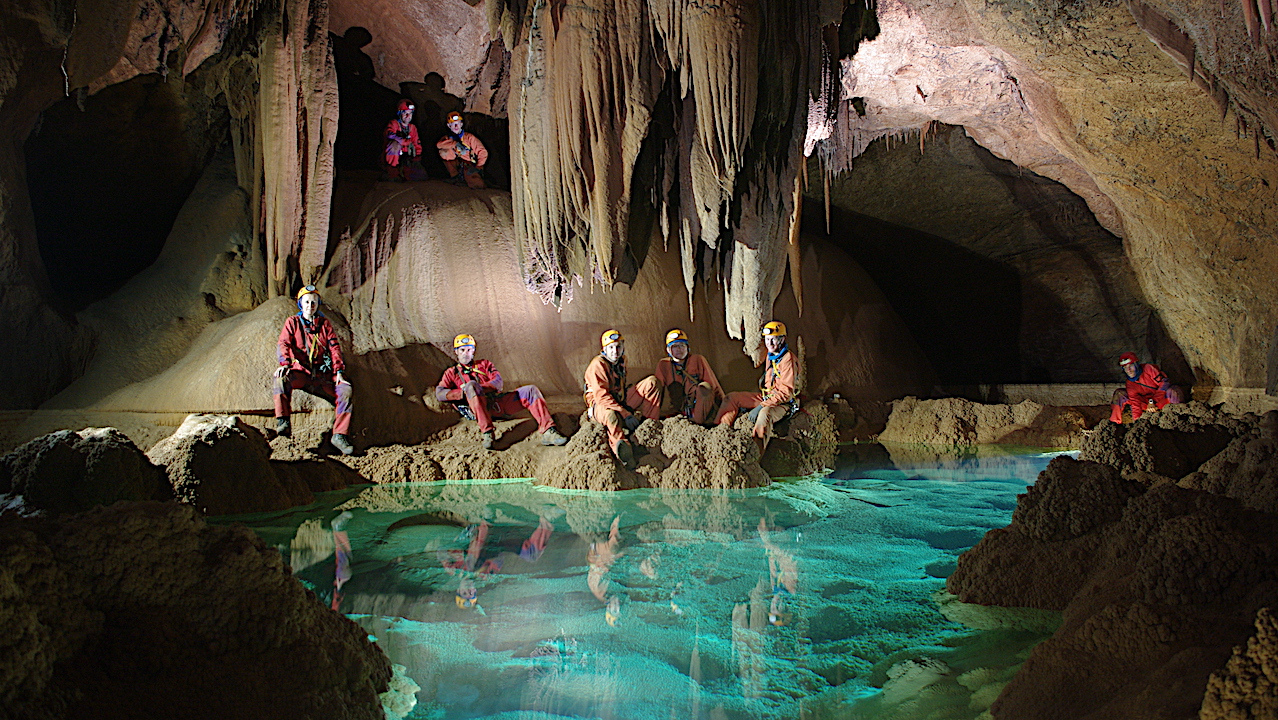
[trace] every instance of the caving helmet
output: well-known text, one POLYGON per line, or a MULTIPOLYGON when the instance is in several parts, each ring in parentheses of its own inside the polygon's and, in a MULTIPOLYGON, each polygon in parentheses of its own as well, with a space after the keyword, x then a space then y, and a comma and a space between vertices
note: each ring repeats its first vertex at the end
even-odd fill
POLYGON ((466 346, 475 347, 476 342, 473 336, 469 334, 459 334, 454 339, 453 344, 453 348, 456 349, 466 346))
POLYGON ((462 122, 463 118, 460 112, 452 111, 447 116, 446 123, 451 123, 455 121, 462 122))
POLYGON ((681 343, 688 344, 688 339, 686 333, 680 329, 676 328, 669 331, 666 335, 665 340, 665 344, 667 348, 676 343, 683 342, 681 343))
POLYGON ((606 348, 611 344, 624 341, 624 338, 618 330, 614 329, 608 329, 601 336, 601 350, 606 348))
POLYGON ((415 106, 411 102, 407 100, 400 100, 397 106, 397 114, 402 112, 406 110, 411 111, 415 110, 415 106))
POLYGON ((1139 360, 1137 355, 1131 352, 1126 352, 1121 355, 1119 359, 1119 365, 1122 366, 1139 363, 1139 360))
POLYGON ((771 321, 764 325, 761 333, 763 337, 776 336, 786 336, 787 334, 786 326, 782 322, 776 321, 771 321))
POLYGON ((300 311, 301 307, 301 299, 308 294, 315 294, 319 300, 320 304, 324 304, 321 296, 315 285, 308 284, 299 289, 296 295, 296 302, 300 311))

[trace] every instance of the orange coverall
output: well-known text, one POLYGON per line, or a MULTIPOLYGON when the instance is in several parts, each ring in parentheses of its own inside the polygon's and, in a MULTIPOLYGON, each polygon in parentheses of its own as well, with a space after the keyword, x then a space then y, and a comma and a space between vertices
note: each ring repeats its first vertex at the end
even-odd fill
POLYGON ((752 432, 753 436, 765 442, 771 436, 773 424, 786 417, 789 412, 791 401, 795 399, 795 387, 797 371, 797 364, 793 353, 787 350, 778 360, 768 360, 762 385, 762 393, 742 392, 729 393, 719 411, 718 424, 732 423, 740 410, 749 410, 760 406, 764 409, 759 413, 752 432))
POLYGON ((669 393, 677 406, 664 413, 663 417, 683 416, 698 424, 709 423, 725 393, 705 357, 698 354, 690 354, 681 364, 668 357, 659 360, 654 374, 657 382, 651 394, 645 395, 645 399, 660 409, 670 388, 678 389, 669 393))
POLYGON ((609 444, 615 455, 619 443, 625 438, 624 419, 637 412, 645 418, 656 419, 659 415, 659 407, 646 398, 658 392, 657 379, 653 376, 646 377, 636 385, 626 386, 624 360, 614 364, 608 362, 602 355, 598 355, 589 364, 584 374, 586 388, 585 399, 593 420, 604 425, 608 432, 609 444), (624 404, 617 399, 624 396, 624 404))
POLYGON ((446 135, 437 141, 436 147, 451 177, 457 177, 459 171, 470 188, 483 189, 485 184, 478 171, 486 164, 488 153, 483 143, 474 134, 463 131, 460 139, 450 134, 446 135))

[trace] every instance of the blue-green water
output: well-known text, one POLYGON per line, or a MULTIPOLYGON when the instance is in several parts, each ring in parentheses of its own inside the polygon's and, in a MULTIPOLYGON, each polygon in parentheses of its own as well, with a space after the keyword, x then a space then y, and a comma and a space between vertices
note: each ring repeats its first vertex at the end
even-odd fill
POLYGON ((516 481, 385 485, 329 494, 315 505, 282 513, 238 518, 279 549, 326 604, 333 601, 336 568, 331 520, 346 510, 351 575, 338 596, 339 609, 365 628, 420 688, 410 718, 708 718, 977 718, 1044 632, 1010 629, 975 631, 946 619, 936 597, 960 555, 991 529, 1007 525, 1017 497, 1052 457, 1036 453, 950 460, 880 453, 868 459, 847 461, 829 477, 784 480, 764 489, 728 492, 639 490, 613 493, 565 492, 516 481))

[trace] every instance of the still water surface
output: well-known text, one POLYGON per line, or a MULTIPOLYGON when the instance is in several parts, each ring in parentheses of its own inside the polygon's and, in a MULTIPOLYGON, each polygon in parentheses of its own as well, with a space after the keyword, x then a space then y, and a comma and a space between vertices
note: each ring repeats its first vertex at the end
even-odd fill
POLYGON ((611 493, 571 492, 537 487, 524 480, 382 485, 326 494, 317 504, 281 513, 236 517, 280 549, 302 581, 365 629, 420 688, 409 718, 484 718, 519 719, 978 718, 1044 632, 972 629, 946 619, 936 596, 960 555, 990 530, 1007 525, 1017 498, 1053 455, 1039 452, 949 459, 878 450, 867 454, 861 445, 828 477, 784 479, 767 488, 730 492, 639 490, 611 493))

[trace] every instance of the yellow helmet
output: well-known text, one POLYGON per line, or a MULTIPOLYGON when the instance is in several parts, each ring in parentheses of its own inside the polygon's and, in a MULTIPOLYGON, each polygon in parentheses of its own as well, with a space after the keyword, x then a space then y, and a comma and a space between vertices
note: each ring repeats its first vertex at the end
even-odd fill
POLYGON ((460 112, 452 111, 447 116, 447 124, 455 121, 463 121, 463 117, 460 112))
POLYGON ((678 342, 688 343, 688 339, 686 333, 680 329, 676 328, 671 330, 666 334, 665 343, 667 347, 678 342))
POLYGON ((453 345, 454 349, 466 346, 474 347, 476 344, 474 337, 469 334, 459 334, 454 338, 453 345))
POLYGON ((624 341, 624 338, 618 330, 614 329, 610 329, 601 334, 601 349, 607 348, 611 344, 624 341))
POLYGON ((763 336, 787 336, 786 326, 782 323, 778 321, 771 321, 763 326, 762 333, 763 336))
POLYGON ((300 309, 300 302, 303 297, 308 294, 315 294, 322 304, 322 298, 315 285, 308 284, 302 287, 297 293, 295 298, 300 309))

